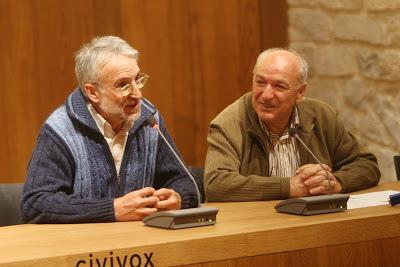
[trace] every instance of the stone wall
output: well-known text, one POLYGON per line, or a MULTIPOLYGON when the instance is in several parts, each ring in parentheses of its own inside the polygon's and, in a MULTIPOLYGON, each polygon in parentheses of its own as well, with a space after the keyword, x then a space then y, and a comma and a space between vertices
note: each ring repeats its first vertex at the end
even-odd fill
POLYGON ((309 63, 310 69, 309 85, 307 95, 321 99, 329 103, 338 110, 346 126, 368 150, 372 151, 378 158, 380 168, 382 172, 382 181, 396 180, 396 176, 393 163, 393 155, 400 154, 400 0, 287 0, 289 7, 289 37, 290 47, 303 55, 309 63))

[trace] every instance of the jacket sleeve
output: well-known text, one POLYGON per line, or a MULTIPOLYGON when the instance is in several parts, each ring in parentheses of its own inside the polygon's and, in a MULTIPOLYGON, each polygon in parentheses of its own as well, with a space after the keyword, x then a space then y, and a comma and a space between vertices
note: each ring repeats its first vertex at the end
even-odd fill
MULTIPOLYGON (((197 207, 198 199, 194 182, 187 174, 161 137, 158 140, 158 147, 156 164, 154 186, 156 189, 163 188, 169 188, 179 193, 182 201, 181 206, 183 208, 190 208, 197 207)), ((160 129, 166 138, 183 162, 184 161, 172 139, 166 129, 163 119, 160 114, 160 121, 159 123, 160 129)))
POLYGON ((209 144, 205 164, 205 187, 206 197, 208 201, 250 201, 280 199, 288 198, 290 191, 290 177, 283 177, 267 176, 267 166, 264 166, 266 156, 264 150, 255 144, 249 144, 243 145, 244 140, 247 138, 245 129, 239 130, 238 126, 232 127, 222 123, 232 123, 232 120, 221 122, 211 122, 209 129, 207 140, 209 144), (243 173, 244 164, 251 164, 254 170, 249 173, 243 173), (249 160, 253 162, 245 162, 249 160), (242 151, 245 149, 249 151, 242 151))
POLYGON ((45 124, 41 130, 28 169, 28 173, 23 192, 21 207, 24 222, 29 223, 72 223, 95 222, 106 222, 115 221, 114 208, 112 199, 85 199, 75 195, 73 191, 75 164, 71 153, 60 137, 45 124))
POLYGON ((345 128, 337 114, 334 120, 336 124, 333 144, 333 166, 334 176, 339 180, 342 185, 342 192, 344 193, 366 189, 378 184, 380 177, 380 172, 378 166, 376 157, 371 153, 362 150, 362 149, 355 137, 349 132, 345 128))

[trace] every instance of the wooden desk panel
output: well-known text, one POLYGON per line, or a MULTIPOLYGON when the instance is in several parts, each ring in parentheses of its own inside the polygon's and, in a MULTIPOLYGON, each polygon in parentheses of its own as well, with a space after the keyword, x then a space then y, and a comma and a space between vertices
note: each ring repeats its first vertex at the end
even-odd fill
POLYGON ((359 267, 371 266, 398 267, 400 260, 399 246, 400 242, 400 238, 394 238, 392 239, 384 239, 361 242, 350 243, 342 245, 333 246, 292 251, 270 254, 247 257, 237 258, 226 260, 179 266, 182 267, 188 266, 195 267, 228 267, 258 266, 262 267, 269 266, 278 266, 283 267, 302 266, 307 267, 314 266, 335 267, 344 266, 359 267))
MULTIPOLYGON (((395 261, 400 262, 397 244, 400 244, 400 206, 382 206, 351 210, 342 213, 328 214, 307 217, 277 213, 273 208, 277 201, 264 202, 218 203, 211 204, 220 208, 215 226, 176 230, 169 230, 146 227, 141 222, 59 225, 22 225, 0 228, 0 266, 112 266, 118 266, 125 261, 125 266, 141 266, 145 266, 149 259, 154 266, 171 266, 197 264, 195 266, 263 266, 267 265, 273 266, 391 266, 395 261), (330 264, 325 263, 328 258, 330 264)), ((374 191, 390 189, 400 190, 400 182, 377 186, 374 191)))

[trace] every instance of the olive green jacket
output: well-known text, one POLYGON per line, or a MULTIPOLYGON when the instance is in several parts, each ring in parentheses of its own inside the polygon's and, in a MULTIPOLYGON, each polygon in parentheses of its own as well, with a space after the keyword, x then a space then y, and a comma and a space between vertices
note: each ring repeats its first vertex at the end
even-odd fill
MULTIPOLYGON (((290 190, 290 177, 273 177, 269 176, 267 137, 261 128, 257 115, 252 107, 251 92, 244 95, 220 113, 210 124, 207 138, 209 145, 205 165, 205 188, 207 201, 245 201, 283 199, 289 198, 290 190)), ((299 136, 317 157, 323 163, 331 167, 334 175, 341 184, 343 193, 360 190, 374 186, 379 182, 380 174, 376 158, 373 154, 363 151, 354 136, 345 129, 343 123, 339 120, 338 115, 329 105, 315 99, 305 98, 297 104, 299 115, 299 136)), ((317 163, 301 144, 297 143, 300 156, 300 166, 311 163, 317 163)))

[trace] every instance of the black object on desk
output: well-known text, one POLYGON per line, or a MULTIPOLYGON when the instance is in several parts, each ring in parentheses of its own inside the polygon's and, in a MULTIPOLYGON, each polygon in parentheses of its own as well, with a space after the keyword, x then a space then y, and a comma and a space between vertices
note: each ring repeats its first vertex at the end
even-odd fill
POLYGON ((276 205, 275 209, 280 212, 301 215, 312 215, 330 213, 336 212, 343 211, 347 210, 347 202, 349 198, 349 195, 343 194, 332 194, 328 195, 324 195, 305 197, 288 199, 281 202, 276 205))
POLYGON ((389 195, 389 202, 392 206, 400 204, 400 193, 396 193, 396 194, 389 195))
POLYGON ((145 217, 143 220, 143 223, 148 226, 171 229, 179 229, 183 228, 203 226, 214 225, 216 222, 216 216, 218 212, 218 209, 214 207, 203 207, 201 208, 196 208, 177 210, 165 211, 157 212, 145 217))
POLYGON ((399 180, 400 182, 400 155, 395 155, 393 158, 395 168, 396 172, 397 180, 399 180))

